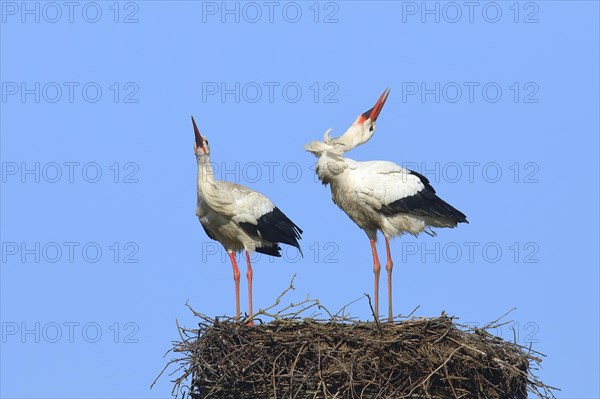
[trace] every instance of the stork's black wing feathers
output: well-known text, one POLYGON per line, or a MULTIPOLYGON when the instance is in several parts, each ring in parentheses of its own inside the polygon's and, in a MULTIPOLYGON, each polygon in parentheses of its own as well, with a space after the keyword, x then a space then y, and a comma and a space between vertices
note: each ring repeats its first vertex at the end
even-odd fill
MULTIPOLYGON (((258 219, 257 224, 246 222, 240 222, 239 224, 248 234, 261 237, 266 240, 275 243, 281 243, 290 245, 300 249, 299 240, 303 231, 288 218, 279 208, 275 207, 273 210, 263 215, 258 219)), ((278 248, 263 247, 255 249, 256 251, 272 255, 276 250, 279 255, 278 248)))
POLYGON ((461 212, 437 196, 435 190, 431 185, 428 179, 424 176, 414 171, 408 171, 412 174, 416 176, 420 179, 424 186, 422 190, 412 195, 382 206, 380 212, 387 216, 391 216, 400 213, 407 213, 422 216, 439 217, 451 220, 457 223, 468 223, 466 216, 461 212))

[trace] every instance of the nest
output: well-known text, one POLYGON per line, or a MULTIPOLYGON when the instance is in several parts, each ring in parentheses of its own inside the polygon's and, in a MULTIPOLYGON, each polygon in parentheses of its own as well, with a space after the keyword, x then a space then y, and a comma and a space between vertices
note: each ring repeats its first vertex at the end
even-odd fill
POLYGON ((176 363, 173 394, 194 399, 215 398, 446 398, 526 399, 529 391, 541 398, 553 398, 553 388, 544 384, 531 372, 541 362, 540 353, 491 335, 488 330, 507 323, 493 322, 478 330, 458 324, 453 317, 445 315, 428 319, 408 316, 388 323, 358 321, 343 314, 345 309, 333 315, 315 300, 307 299, 297 304, 292 304, 275 313, 270 313, 291 285, 272 306, 261 311, 253 318, 255 325, 247 325, 249 320, 215 319, 193 312, 201 319, 198 329, 179 328, 181 340, 174 342, 173 351, 184 356, 171 360, 164 369, 176 363), (310 310, 320 312, 302 318, 310 310), (326 318, 318 319, 320 313, 328 314, 326 318), (268 323, 260 321, 267 317, 271 319, 268 323))

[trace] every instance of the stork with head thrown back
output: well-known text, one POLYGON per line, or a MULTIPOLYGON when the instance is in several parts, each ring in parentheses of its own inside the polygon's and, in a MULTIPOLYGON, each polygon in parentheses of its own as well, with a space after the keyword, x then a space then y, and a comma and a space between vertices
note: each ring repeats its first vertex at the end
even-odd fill
POLYGON ((201 135, 193 117, 192 117, 195 139, 194 151, 198 162, 197 189, 197 203, 196 214, 208 237, 221 243, 228 253, 232 264, 235 284, 236 310, 236 318, 240 316, 239 282, 240 274, 235 257, 235 252, 245 251, 247 266, 249 317, 252 318, 252 287, 253 271, 250 260, 250 253, 254 251, 276 257, 281 256, 279 243, 287 244, 300 249, 298 241, 303 231, 294 223, 264 195, 239 184, 216 180, 210 159, 210 149, 207 138, 201 135))
POLYGON ((374 161, 360 162, 344 157, 344 153, 368 141, 375 132, 375 123, 389 95, 388 88, 382 94, 373 108, 360 115, 341 137, 329 138, 329 130, 325 133, 323 141, 314 141, 306 145, 306 149, 318 158, 316 172, 321 182, 325 185, 329 184, 333 202, 345 212, 369 237, 373 260, 375 308, 375 316, 379 318, 379 288, 380 264, 376 247, 377 232, 381 231, 385 237, 387 261, 386 266, 388 278, 388 319, 393 320, 392 303, 392 273, 393 263, 390 249, 389 238, 408 233, 415 236, 422 232, 433 235, 432 227, 454 227, 459 223, 468 223, 465 215, 437 196, 427 177, 388 161, 374 161))

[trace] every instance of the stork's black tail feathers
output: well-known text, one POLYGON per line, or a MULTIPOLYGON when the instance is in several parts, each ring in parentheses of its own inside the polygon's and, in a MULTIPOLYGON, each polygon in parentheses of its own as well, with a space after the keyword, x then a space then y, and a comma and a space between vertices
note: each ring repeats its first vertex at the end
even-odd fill
POLYGON ((259 236, 268 241, 274 242, 272 246, 255 248, 257 252, 277 257, 281 256, 280 252, 281 248, 277 243, 282 243, 296 247, 302 254, 298 240, 303 232, 300 228, 287 217, 279 208, 275 207, 272 211, 261 216, 258 220, 256 225, 249 223, 240 223, 240 226, 250 234, 259 236))
POLYGON ((258 247, 254 249, 256 252, 268 255, 275 257, 281 257, 281 252, 280 254, 281 247, 277 244, 276 243, 271 246, 258 247))
POLYGON ((422 216, 426 216, 434 218, 443 218, 456 223, 468 223, 466 215, 452 206, 436 195, 436 192, 426 177, 414 171, 409 172, 418 177, 424 185, 423 189, 410 197, 406 197, 383 206, 380 210, 384 215, 391 216, 398 213, 407 213, 422 216))

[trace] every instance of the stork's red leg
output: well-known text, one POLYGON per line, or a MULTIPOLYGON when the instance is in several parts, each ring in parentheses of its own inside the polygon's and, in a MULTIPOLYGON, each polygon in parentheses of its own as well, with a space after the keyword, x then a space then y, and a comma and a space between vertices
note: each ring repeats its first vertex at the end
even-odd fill
POLYGON ((388 237, 385 237, 386 248, 387 258, 386 268, 388 276, 388 320, 390 323, 393 321, 392 300, 392 275, 393 263, 391 255, 389 241, 388 237))
MULTIPOLYGON (((246 249, 247 272, 246 277, 247 277, 248 285, 248 294, 249 312, 249 316, 251 319, 253 315, 252 296, 252 286, 253 272, 250 259, 249 253, 246 249)), ((248 325, 253 325, 253 321, 249 321, 248 325)))
POLYGON ((374 266, 373 265, 374 279, 374 291, 375 303, 374 307, 375 315, 376 319, 379 319, 379 283, 380 271, 381 267, 376 248, 375 240, 370 238, 370 242, 373 256, 373 260, 374 266))
POLYGON ((239 296, 240 286, 240 272, 238 267, 237 264, 234 253, 231 251, 229 251, 229 254, 231 261, 233 269, 234 280, 235 284, 236 306, 236 318, 238 318, 239 320, 240 314, 240 300, 239 296))

